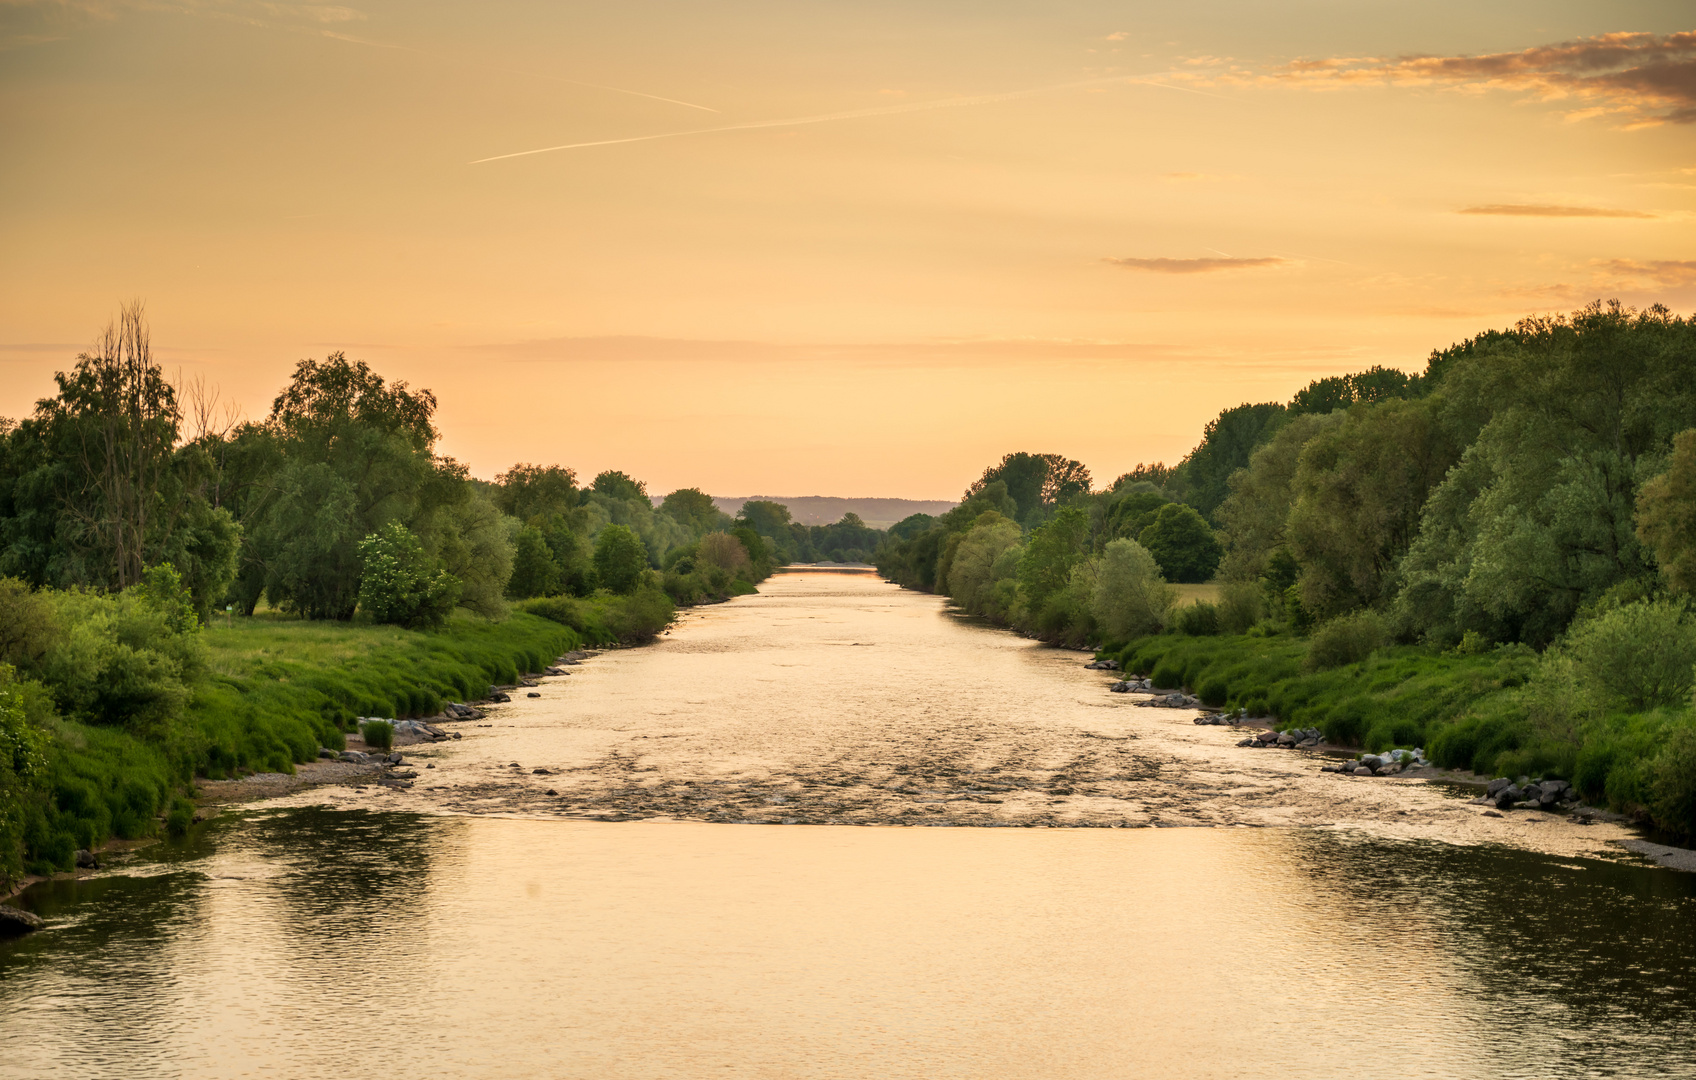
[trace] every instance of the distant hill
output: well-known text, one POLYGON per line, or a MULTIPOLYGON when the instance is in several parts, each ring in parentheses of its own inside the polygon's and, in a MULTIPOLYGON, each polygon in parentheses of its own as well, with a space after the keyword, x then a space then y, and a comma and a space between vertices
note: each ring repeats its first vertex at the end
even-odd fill
POLYGON ((870 527, 884 529, 916 513, 940 515, 958 504, 952 501, 929 501, 888 498, 848 498, 817 496, 784 496, 755 495, 743 497, 714 497, 714 503, 723 511, 734 516, 745 502, 752 500, 768 500, 788 506, 794 520, 807 525, 829 525, 839 520, 847 513, 855 513, 870 527))

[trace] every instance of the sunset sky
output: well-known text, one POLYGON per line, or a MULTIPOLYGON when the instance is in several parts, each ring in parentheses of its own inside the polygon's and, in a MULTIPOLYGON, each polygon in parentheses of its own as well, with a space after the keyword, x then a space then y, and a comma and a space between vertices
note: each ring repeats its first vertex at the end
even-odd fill
POLYGON ((261 417, 298 359, 338 350, 439 395, 443 448, 486 478, 519 460, 627 470, 654 490, 949 498, 1006 450, 1066 453, 1104 482, 1140 461, 1179 459, 1222 406, 1287 397, 1309 379, 1381 363, 1417 371, 1433 346, 1601 297, 1696 312, 1696 15, 1688 2, 926 3, 521 3, 0 0, 0 417, 24 415, 124 299, 146 300, 157 356, 261 417))

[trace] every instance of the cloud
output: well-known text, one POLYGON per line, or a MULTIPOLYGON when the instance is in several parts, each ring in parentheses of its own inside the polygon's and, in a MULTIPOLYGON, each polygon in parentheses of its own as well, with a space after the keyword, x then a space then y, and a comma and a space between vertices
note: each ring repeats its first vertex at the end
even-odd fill
POLYGON ((1648 212, 1573 205, 1547 204, 1488 204, 1462 208, 1457 213, 1471 215, 1577 218, 1620 218, 1649 219, 1658 216, 1648 212))
POLYGON ((1126 40, 1129 36, 1128 32, 1122 31, 1115 31, 1105 36, 1105 40, 1116 42, 1126 40))
POLYGON ((1657 285, 1670 287, 1696 285, 1696 260, 1653 260, 1641 261, 1621 259, 1604 260, 1597 264, 1603 270, 1627 279, 1647 280, 1657 285))
POLYGON ((1263 76, 1242 72, 1226 81, 1277 81, 1317 87, 1356 85, 1446 86, 1479 91, 1498 89, 1530 93, 1537 100, 1570 102, 1569 119, 1580 120, 1602 115, 1617 115, 1629 128, 1667 123, 1696 123, 1696 30, 1662 35, 1639 32, 1610 33, 1511 52, 1475 55, 1336 58, 1297 61, 1263 76))
POLYGON ((1123 268, 1165 274, 1186 274, 1205 273, 1231 270, 1275 267, 1288 264, 1290 260, 1279 257, 1238 258, 1234 257, 1213 257, 1182 259, 1164 258, 1123 258, 1107 257, 1102 260, 1109 264, 1123 268))

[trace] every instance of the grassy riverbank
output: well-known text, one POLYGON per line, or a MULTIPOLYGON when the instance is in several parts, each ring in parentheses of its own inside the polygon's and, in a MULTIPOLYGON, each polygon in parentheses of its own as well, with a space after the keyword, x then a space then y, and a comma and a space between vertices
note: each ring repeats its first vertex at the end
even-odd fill
POLYGON ((183 713, 159 729, 145 732, 51 716, 36 717, 49 737, 45 768, 20 806, 24 865, 34 873, 69 867, 78 848, 94 848, 109 837, 130 839, 154 834, 162 824, 185 827, 193 810, 185 795, 193 777, 223 778, 249 772, 292 772, 295 763, 314 759, 321 745, 340 749, 355 716, 407 717, 436 714, 446 701, 482 698, 491 684, 512 683, 521 673, 538 671, 563 652, 584 644, 608 644, 617 638, 605 629, 608 613, 587 602, 582 629, 521 611, 498 623, 461 615, 434 632, 384 626, 257 617, 214 623, 198 632, 204 662, 183 713))
POLYGON ((1383 646, 1356 662, 1318 669, 1312 659, 1312 640, 1289 633, 1228 636, 1194 636, 1167 633, 1143 637, 1109 653, 1126 672, 1151 678, 1158 687, 1186 687, 1207 705, 1274 717, 1279 726, 1318 727, 1331 742, 1374 750, 1421 745, 1438 765, 1490 775, 1552 776, 1570 780, 1591 803, 1650 818, 1664 828, 1689 836, 1696 831, 1688 746, 1696 742, 1696 711, 1688 706, 1639 709, 1587 705, 1568 696, 1556 676, 1558 658, 1538 655, 1524 646, 1500 647, 1471 654, 1425 646, 1383 646))

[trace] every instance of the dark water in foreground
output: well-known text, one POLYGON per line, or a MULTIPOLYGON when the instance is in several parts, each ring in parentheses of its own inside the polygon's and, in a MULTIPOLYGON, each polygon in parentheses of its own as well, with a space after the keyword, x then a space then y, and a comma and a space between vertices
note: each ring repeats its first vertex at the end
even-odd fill
POLYGON ((54 928, 0 946, 0 1074, 9 1077, 1544 1077, 1696 1075, 1696 876, 1527 853, 1296 829, 984 830, 564 822, 288 808, 218 821, 188 847, 156 848, 115 875, 35 889, 25 898, 54 928))

